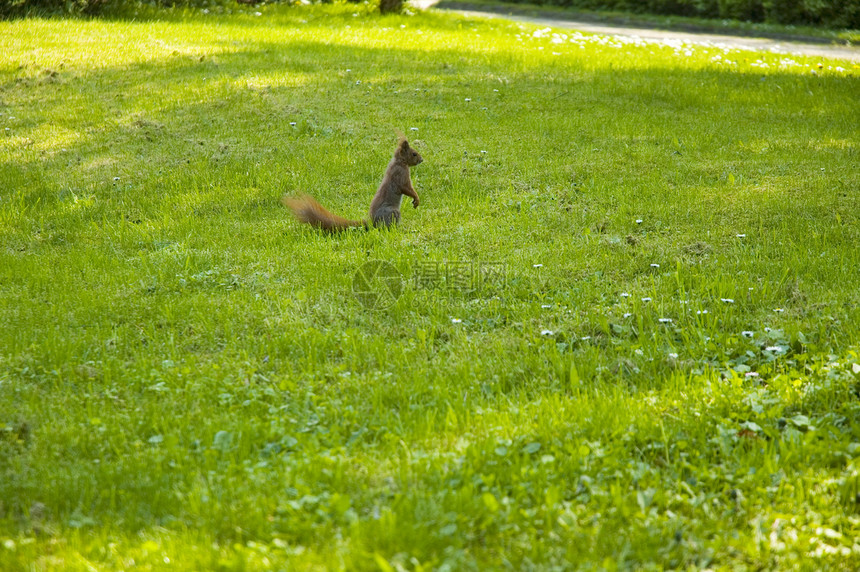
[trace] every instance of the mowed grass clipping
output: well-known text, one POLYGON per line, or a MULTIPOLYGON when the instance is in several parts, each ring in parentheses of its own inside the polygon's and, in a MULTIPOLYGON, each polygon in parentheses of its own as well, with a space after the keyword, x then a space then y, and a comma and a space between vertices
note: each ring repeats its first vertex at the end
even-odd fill
POLYGON ((222 569, 476 570, 497 569, 855 569, 860 563, 860 403, 858 67, 845 62, 601 37, 430 13, 380 18, 364 6, 266 7, 246 13, 106 21, 18 20, 0 26, 0 570, 222 569), (426 159, 412 173, 422 206, 405 205, 399 229, 325 236, 296 224, 279 202, 281 195, 307 191, 338 215, 363 218, 401 131, 426 159))

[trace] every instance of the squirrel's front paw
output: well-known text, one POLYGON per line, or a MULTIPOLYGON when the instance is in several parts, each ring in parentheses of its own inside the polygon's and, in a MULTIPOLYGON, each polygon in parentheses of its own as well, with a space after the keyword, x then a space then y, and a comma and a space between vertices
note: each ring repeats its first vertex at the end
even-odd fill
POLYGON ((412 202, 414 208, 417 208, 419 205, 419 200, 418 198, 414 198, 412 202))

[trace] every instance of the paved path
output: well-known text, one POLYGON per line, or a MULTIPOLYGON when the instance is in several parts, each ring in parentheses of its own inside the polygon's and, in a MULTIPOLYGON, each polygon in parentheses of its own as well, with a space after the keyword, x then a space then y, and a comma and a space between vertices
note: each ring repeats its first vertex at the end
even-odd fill
MULTIPOLYGON (((464 10, 449 10, 445 10, 473 17, 498 18, 558 28, 574 29, 585 32, 619 36, 636 37, 655 40, 678 40, 696 44, 705 44, 727 46, 734 48, 769 52, 841 59, 860 64, 860 48, 855 47, 808 43, 789 41, 681 31, 674 31, 605 25, 559 18, 535 17, 513 14, 464 10)), ((426 9, 433 7, 439 0, 413 0, 409 3, 417 8, 426 9)))

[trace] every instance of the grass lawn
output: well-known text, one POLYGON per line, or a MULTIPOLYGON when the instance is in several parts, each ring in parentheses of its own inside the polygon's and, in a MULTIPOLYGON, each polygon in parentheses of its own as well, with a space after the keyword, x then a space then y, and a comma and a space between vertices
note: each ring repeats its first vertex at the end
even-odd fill
POLYGON ((264 7, 244 14, 102 20, 23 20, 0 23, 0 518, 0 570, 169 570, 805 569, 856 569, 860 564, 860 201, 860 69, 851 63, 594 37, 440 14, 379 17, 363 5, 264 7), (401 227, 325 236, 296 224, 278 201, 284 193, 309 192, 338 215, 363 217, 400 132, 405 133, 426 160, 412 171, 421 206, 404 205, 401 227))
POLYGON ((813 26, 789 26, 777 24, 748 22, 729 19, 712 19, 640 13, 618 12, 602 10, 594 11, 561 7, 550 4, 533 4, 526 2, 500 2, 496 0, 439 0, 435 6, 441 8, 497 12, 503 14, 520 14, 534 17, 567 19, 586 22, 614 25, 719 34, 725 34, 761 38, 768 37, 783 40, 850 45, 860 44, 860 30, 846 29, 831 29, 813 26))

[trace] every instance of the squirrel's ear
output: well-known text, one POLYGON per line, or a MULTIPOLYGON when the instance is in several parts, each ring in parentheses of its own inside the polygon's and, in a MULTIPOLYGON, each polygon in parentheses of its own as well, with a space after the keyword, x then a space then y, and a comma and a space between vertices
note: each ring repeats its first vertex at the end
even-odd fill
POLYGON ((409 148, 409 144, 407 140, 404 138, 400 140, 400 144, 399 145, 400 149, 401 149, 405 150, 409 148))

